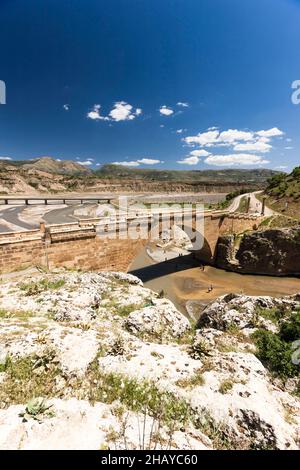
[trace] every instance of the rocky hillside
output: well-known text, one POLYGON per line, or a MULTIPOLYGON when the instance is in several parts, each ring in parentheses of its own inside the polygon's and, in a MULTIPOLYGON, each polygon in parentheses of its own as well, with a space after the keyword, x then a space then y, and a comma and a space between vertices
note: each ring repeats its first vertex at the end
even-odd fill
POLYGON ((294 337, 299 338, 299 295, 278 300, 270 298, 228 295, 219 299, 206 308, 197 325, 193 326, 170 302, 144 287, 138 278, 121 273, 81 273, 57 271, 57 274, 31 274, 31 279, 20 273, 1 282, 0 303, 0 449, 128 449, 132 448, 193 449, 298 449, 300 417, 298 351, 293 348, 294 337))
POLYGON ((38 170, 44 172, 51 173, 59 175, 86 175, 91 173, 91 170, 80 164, 73 161, 63 160, 56 160, 50 157, 41 157, 40 159, 25 162, 21 165, 23 170, 38 170))
POLYGON ((265 193, 267 197, 267 204, 277 212, 300 220, 300 167, 296 167, 290 174, 285 174, 283 173, 275 175, 269 180, 269 183, 265 193))
POLYGON ((84 180, 88 181, 91 173, 87 168, 73 161, 58 161, 49 157, 43 157, 35 160, 15 161, 0 161, 0 194, 8 194, 12 195, 25 193, 30 194, 36 194, 42 192, 56 192, 72 190, 73 186, 76 186, 78 181, 82 181, 84 187, 84 180))
POLYGON ((279 276, 300 274, 300 224, 299 226, 288 228, 260 230, 239 235, 240 236, 229 235, 221 237, 218 242, 216 265, 222 268, 243 273, 264 274, 279 276))
POLYGON ((42 157, 36 160, 16 161, 0 161, 0 194, 7 194, 26 193, 30 194, 68 192, 145 192, 216 192, 227 193, 237 190, 245 189, 249 190, 264 189, 267 179, 275 173, 270 170, 234 170, 182 171, 138 170, 128 169, 114 165, 105 165, 99 170, 93 171, 73 161, 58 161, 50 157, 42 157))

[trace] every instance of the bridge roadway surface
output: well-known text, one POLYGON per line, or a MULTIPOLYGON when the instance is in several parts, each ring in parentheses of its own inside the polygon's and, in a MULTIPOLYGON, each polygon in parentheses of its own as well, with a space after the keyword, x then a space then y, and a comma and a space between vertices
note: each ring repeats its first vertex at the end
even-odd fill
MULTIPOLYGON (((28 216, 26 221, 25 217, 21 218, 22 213, 28 206, 28 205, 24 205, 24 199, 20 198, 6 198, 12 201, 23 201, 23 204, 15 206, 9 207, 9 205, 0 205, 0 233, 9 232, 20 230, 28 230, 36 228, 39 226, 38 222, 30 222, 29 218, 28 216)), ((64 198, 67 202, 71 201, 74 202, 85 201, 84 204, 71 204, 66 207, 51 209, 51 204, 42 206, 31 203, 29 206, 34 206, 44 207, 43 211, 46 211, 41 215, 40 219, 45 221, 48 224, 62 224, 74 222, 78 219, 74 215, 74 210, 79 207, 86 207, 89 203, 102 200, 103 201, 112 200, 109 198, 64 198)), ((241 200, 244 197, 250 196, 250 213, 261 213, 262 208, 262 204, 256 197, 256 192, 242 195, 236 197, 228 208, 224 212, 232 213, 238 210, 241 200)), ((267 207, 264 214, 269 217, 273 212, 267 207)), ((46 198, 53 203, 58 200, 56 198, 46 198)), ((37 201, 33 197, 30 201, 37 201)), ((0 203, 3 201, 0 197, 0 203)))

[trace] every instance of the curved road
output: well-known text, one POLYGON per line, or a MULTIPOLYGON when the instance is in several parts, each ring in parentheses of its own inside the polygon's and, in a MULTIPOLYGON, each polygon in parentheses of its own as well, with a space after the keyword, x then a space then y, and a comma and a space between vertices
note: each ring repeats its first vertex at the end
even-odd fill
POLYGON ((19 214, 24 210, 24 205, 19 207, 12 207, 0 210, 0 232, 6 232, 20 230, 28 230, 32 229, 37 228, 38 224, 31 224, 23 221, 19 219, 19 214))
POLYGON ((75 219, 73 215, 76 207, 77 209, 78 205, 73 205, 71 206, 70 206, 58 209, 55 209, 43 215, 43 219, 46 223, 51 224, 62 224, 74 222, 76 221, 76 217, 75 219))
MULTIPOLYGON (((245 197, 250 197, 250 205, 249 212, 252 213, 256 213, 261 214, 262 210, 262 203, 256 196, 256 195, 261 193, 261 191, 255 191, 257 192, 247 193, 235 197, 228 209, 229 212, 235 212, 238 210, 241 200, 245 197)), ((275 212, 271 209, 269 207, 265 206, 265 216, 270 216, 274 214, 275 212)))
MULTIPOLYGON (((30 230, 38 227, 38 223, 32 223, 24 221, 19 217, 23 210, 29 206, 21 205, 19 206, 15 207, 0 206, 0 233, 21 230, 30 230)), ((66 207, 51 209, 46 213, 40 216, 47 224, 61 224, 76 222, 76 217, 74 217, 74 210, 83 205, 77 204, 73 204, 66 207)), ((262 207, 262 203, 258 200, 256 196, 259 192, 255 192, 253 193, 247 193, 236 197, 228 208, 227 212, 234 212, 238 210, 242 198, 246 197, 250 197, 250 213, 261 213, 262 207)), ((270 208, 266 207, 265 210, 265 215, 269 216, 275 213, 270 208)))

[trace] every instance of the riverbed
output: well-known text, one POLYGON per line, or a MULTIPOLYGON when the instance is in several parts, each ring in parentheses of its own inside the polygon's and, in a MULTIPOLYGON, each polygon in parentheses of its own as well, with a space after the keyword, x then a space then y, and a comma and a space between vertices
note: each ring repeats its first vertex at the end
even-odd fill
POLYGON ((175 259, 171 259, 165 262, 155 263, 150 257, 144 248, 133 261, 130 267, 129 272, 136 275, 142 279, 145 286, 157 292, 163 291, 165 297, 170 299, 181 312, 185 314, 191 314, 191 311, 200 310, 207 304, 216 298, 227 293, 232 293, 262 296, 266 295, 276 297, 294 294, 300 292, 300 278, 292 277, 276 277, 268 276, 239 274, 230 272, 209 266, 205 266, 203 271, 199 265, 199 261, 193 259, 192 255, 183 256, 175 259))

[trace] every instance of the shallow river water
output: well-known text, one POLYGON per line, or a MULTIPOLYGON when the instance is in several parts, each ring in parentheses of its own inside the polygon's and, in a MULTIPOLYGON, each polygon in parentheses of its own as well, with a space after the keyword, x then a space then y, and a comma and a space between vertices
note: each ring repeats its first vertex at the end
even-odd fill
POLYGON ((130 267, 129 272, 138 276, 143 280, 145 286, 157 292, 164 291, 164 295, 172 301, 180 311, 186 314, 187 312, 186 306, 192 304, 204 305, 210 302, 217 297, 229 293, 243 293, 249 295, 268 295, 276 297, 293 294, 300 292, 300 278, 292 277, 286 277, 282 278, 278 277, 240 274, 225 271, 214 267, 206 266, 203 272, 199 265, 199 261, 194 261, 191 255, 181 257, 162 263, 154 263, 144 250, 135 258, 130 267), (208 292, 210 286, 214 287, 211 292, 208 292))

